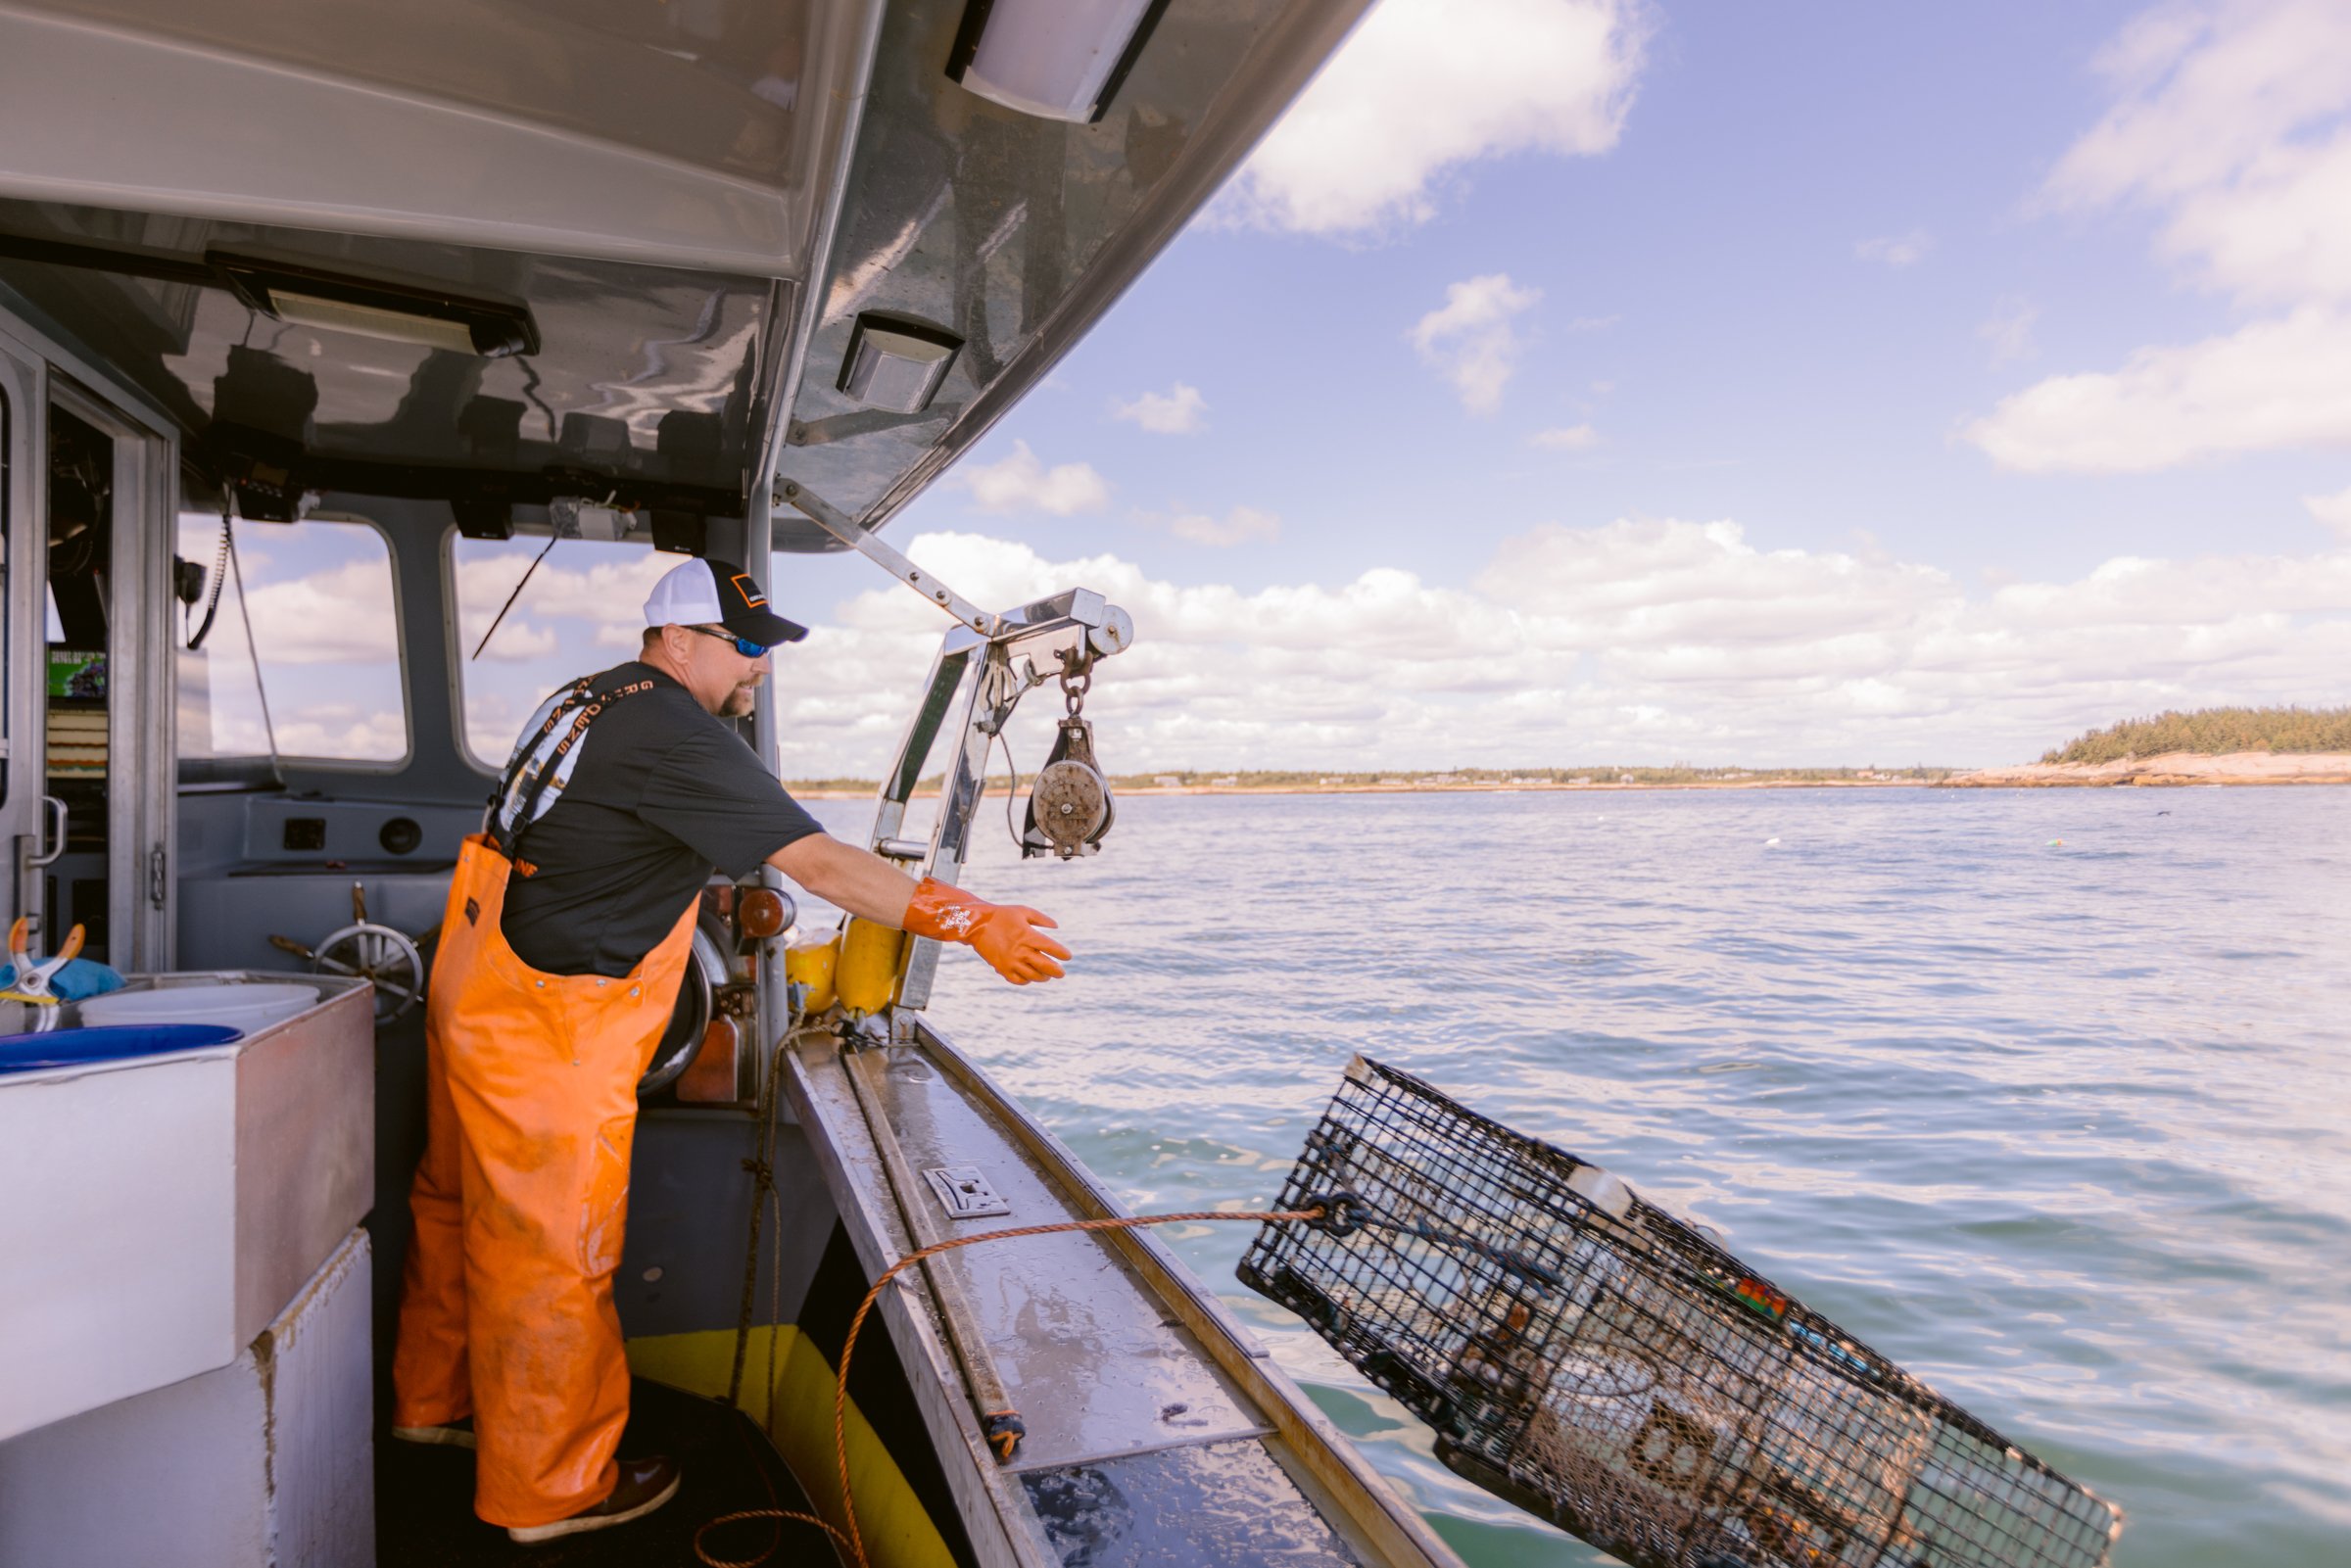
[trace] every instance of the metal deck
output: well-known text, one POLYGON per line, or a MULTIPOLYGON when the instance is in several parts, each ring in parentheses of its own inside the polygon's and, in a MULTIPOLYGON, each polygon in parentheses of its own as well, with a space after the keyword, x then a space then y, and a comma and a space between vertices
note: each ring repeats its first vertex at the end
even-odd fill
MULTIPOLYGON (((504 1532, 473 1515, 474 1455, 468 1449, 379 1441, 377 1448, 378 1562, 384 1568, 698 1568, 694 1536, 710 1518, 758 1507, 810 1512, 809 1501, 764 1435, 745 1415, 721 1403, 641 1378, 633 1381, 630 1421, 620 1448, 623 1453, 666 1452, 681 1463, 683 1478, 679 1497, 650 1516, 606 1530, 530 1546, 514 1544, 504 1532)), ((810 1524, 745 1520, 714 1532, 705 1544, 713 1556, 740 1561, 756 1557, 774 1543, 765 1561, 787 1568, 838 1562, 830 1538, 810 1524)))
MULTIPOLYGON (((983 1563, 1455 1564, 1458 1560, 1366 1464, 1220 1304, 1146 1230, 1034 1236, 960 1250, 934 1260, 965 1297, 995 1371, 1028 1430, 1013 1462, 1000 1466, 983 1439, 951 1337, 930 1291, 912 1271, 880 1304, 929 1420, 952 1483, 963 1493, 966 1518, 993 1516, 1000 1533, 973 1543, 983 1563)), ((950 1235, 1110 1216, 1119 1211, 1071 1156, 927 1025, 914 1043, 868 1053, 883 1069, 869 1075, 906 1167, 978 1166, 1010 1214, 950 1220, 925 1186, 928 1229, 950 1235)), ((806 1033, 794 1040, 788 1086, 870 1278, 916 1246, 836 1040, 806 1033)))

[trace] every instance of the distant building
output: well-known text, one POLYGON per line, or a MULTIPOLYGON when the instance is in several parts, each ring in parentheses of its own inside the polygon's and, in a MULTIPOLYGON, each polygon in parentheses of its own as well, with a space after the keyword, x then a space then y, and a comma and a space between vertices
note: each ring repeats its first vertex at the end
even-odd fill
POLYGON ((1183 782, 1180 776, 1171 775, 1160 775, 1155 778, 1154 782, 1156 785, 1163 787, 1180 787, 1183 782))
POLYGON ((1569 783, 1576 785, 1590 785, 1593 782, 1592 776, 1580 776, 1570 779, 1569 783))
POLYGON ((1635 783, 1635 776, 1630 773, 1622 773, 1618 779, 1618 783, 1622 784, 1631 784, 1635 783))
POLYGON ((1238 783, 1237 776, 1224 776, 1210 780, 1212 786, 1235 786, 1238 783))

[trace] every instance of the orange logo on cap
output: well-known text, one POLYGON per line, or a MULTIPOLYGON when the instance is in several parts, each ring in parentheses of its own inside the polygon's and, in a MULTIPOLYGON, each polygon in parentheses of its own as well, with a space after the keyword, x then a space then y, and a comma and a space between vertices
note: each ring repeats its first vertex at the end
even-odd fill
POLYGON ((757 607, 765 605, 767 600, 764 594, 755 592, 757 585, 749 578, 747 573, 738 573, 730 580, 748 607, 757 607))

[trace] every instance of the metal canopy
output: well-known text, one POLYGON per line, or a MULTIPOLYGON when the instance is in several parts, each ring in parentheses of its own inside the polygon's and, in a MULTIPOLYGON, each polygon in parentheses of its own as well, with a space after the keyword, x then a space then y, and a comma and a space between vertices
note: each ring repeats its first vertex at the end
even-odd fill
MULTIPOLYGON (((356 0, 0 0, 0 55, 11 67, 0 108, 0 258, 9 239, 125 250, 164 263, 160 278, 17 252, 0 262, 0 287, 173 413, 200 457, 235 437, 292 472, 291 486, 477 504, 531 525, 553 497, 617 495, 622 506, 764 518, 774 477, 801 480, 869 530, 892 517, 1049 370, 1212 195, 1351 26, 1368 0, 1170 0, 1096 124, 1035 119, 975 96, 945 74, 967 0, 417 0, 396 8, 356 0), (225 291, 172 278, 222 251, 528 308, 540 351, 497 359, 273 319, 225 291), (914 413, 863 403, 839 387, 860 315, 899 324, 876 341, 954 345, 944 376, 914 413)), ((775 522, 778 549, 842 547, 803 518, 775 522)))
MULTIPOLYGON (((601 476, 703 491, 731 514, 756 457, 755 431, 765 398, 758 371, 780 334, 778 301, 791 287, 771 279, 363 236, 340 236, 195 218, 0 202, 0 232, 197 258, 210 251, 254 252, 360 276, 426 279, 469 294, 527 304, 544 343, 539 355, 495 358, 276 321, 222 289, 32 261, 0 261, 0 277, 200 436, 218 421, 287 443, 323 461, 351 460, 443 471, 539 474, 551 467, 573 471, 572 494, 601 476)), ((362 492, 368 485, 339 474, 324 482, 362 492)))
MULTIPOLYGON (((870 529, 882 527, 1034 385, 1111 306, 1233 170, 1367 7, 1367 0, 1172 0, 1099 122, 1076 125, 1020 115, 956 87, 942 71, 966 9, 964 0, 903 0, 888 10, 837 240, 813 315, 775 477, 801 483, 870 529), (928 408, 912 415, 865 406, 838 389, 856 324, 868 312, 951 333, 963 345, 928 408)), ((773 519, 776 548, 814 551, 842 547, 815 524, 785 509, 773 519)))
POLYGON ((0 236, 124 251, 189 265, 222 250, 526 306, 540 330, 540 353, 497 359, 272 320, 224 290, 40 260, 0 260, 0 285, 174 414, 201 456, 217 422, 299 448, 298 485, 440 499, 489 492, 531 507, 552 493, 604 495, 709 515, 740 515, 775 425, 796 282, 809 268, 862 86, 879 1, 421 0, 392 8, 358 0, 0 0, 0 57, 11 65, 0 106, 0 236))

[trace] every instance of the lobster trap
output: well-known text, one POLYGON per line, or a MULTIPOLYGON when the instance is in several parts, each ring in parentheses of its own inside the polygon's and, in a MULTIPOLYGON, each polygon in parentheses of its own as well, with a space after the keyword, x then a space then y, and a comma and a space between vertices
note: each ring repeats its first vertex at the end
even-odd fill
POLYGON ((2103 1568, 2121 1514, 1750 1269, 1707 1235, 1642 1200, 1600 1168, 1468 1111, 1413 1075, 1357 1057, 1283 1189, 1278 1209, 1323 1208, 1319 1221, 1265 1226, 1238 1266, 1243 1282, 1300 1314, 1349 1361, 1436 1429, 1438 1458, 1463 1477, 1642 1568, 2103 1568))

